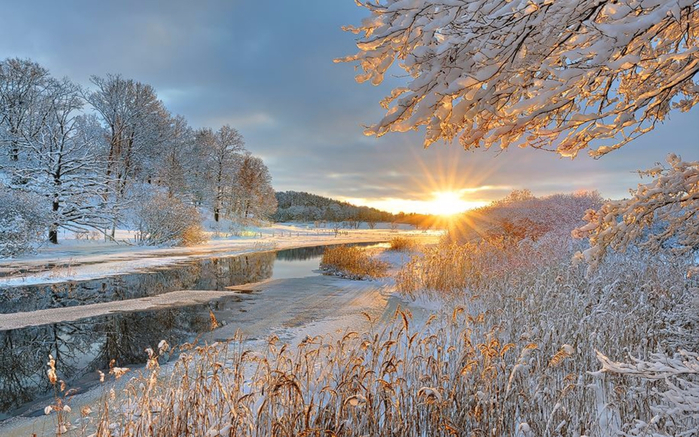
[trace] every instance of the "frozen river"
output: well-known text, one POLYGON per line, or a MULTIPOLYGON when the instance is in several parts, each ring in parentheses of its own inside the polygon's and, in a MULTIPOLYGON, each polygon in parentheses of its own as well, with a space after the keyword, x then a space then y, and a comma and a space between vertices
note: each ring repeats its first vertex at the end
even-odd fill
POLYGON ((336 279, 321 277, 318 271, 320 258, 327 245, 216 258, 190 260, 159 269, 86 281, 38 285, 0 289, 0 419, 21 415, 35 416, 42 413, 44 399, 50 388, 46 375, 46 363, 49 353, 55 357, 60 378, 83 391, 96 384, 95 370, 107 368, 112 359, 120 366, 133 366, 145 362, 145 348, 156 346, 163 339, 173 346, 194 340, 213 341, 230 339, 238 331, 251 340, 269 335, 276 329, 277 334, 291 333, 296 326, 312 329, 312 321, 350 309, 354 304, 356 315, 365 307, 384 308, 386 301, 377 284, 358 284, 348 288, 336 279))

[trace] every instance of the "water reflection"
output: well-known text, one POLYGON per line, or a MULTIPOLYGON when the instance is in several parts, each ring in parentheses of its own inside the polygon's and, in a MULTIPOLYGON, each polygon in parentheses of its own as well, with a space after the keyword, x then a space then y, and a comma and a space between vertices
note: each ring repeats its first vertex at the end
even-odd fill
POLYGON ((116 301, 157 295, 178 290, 222 290, 228 286, 260 281, 272 277, 275 252, 266 252, 226 258, 216 258, 186 262, 164 269, 104 278, 94 280, 44 285, 32 285, 0 290, 0 313, 10 313, 116 301))
MULTIPOLYGON (((59 378, 67 382, 74 388, 77 380, 84 375, 99 369, 107 369, 112 359, 118 366, 145 362, 144 350, 148 347, 156 348, 162 338, 175 345, 190 341, 199 334, 214 329, 210 314, 223 318, 223 314, 216 315, 222 302, 213 301, 207 304, 178 308, 113 314, 67 322, 5 331, 0 331, 0 346, 3 352, 0 356, 0 411, 6 413, 14 410, 38 396, 51 390, 51 386, 46 375, 46 363, 50 353, 55 359, 59 378)), ((241 301, 240 297, 233 296, 225 298, 234 304, 241 301)), ((88 379, 76 383, 83 387, 94 382, 88 379)), ((22 410, 13 411, 10 416, 20 414, 22 410)))
MULTIPOLYGON (((213 329, 211 315, 222 324, 234 319, 243 310, 242 302, 256 297, 249 295, 233 295, 204 304, 185 307, 112 314, 69 322, 0 331, 0 420, 20 414, 40 412, 44 405, 31 405, 32 400, 47 393, 51 388, 46 373, 46 364, 49 354, 54 355, 59 378, 65 380, 73 389, 77 386, 85 387, 96 382, 85 377, 97 369, 106 369, 112 359, 120 366, 146 362, 144 350, 148 347, 155 348, 163 338, 171 345, 183 344, 213 329)), ((151 296, 178 290, 223 290, 227 287, 274 278, 302 277, 312 275, 325 248, 321 246, 184 262, 158 270, 79 282, 19 287, 0 290, 0 313, 12 313, 106 302, 151 296)))

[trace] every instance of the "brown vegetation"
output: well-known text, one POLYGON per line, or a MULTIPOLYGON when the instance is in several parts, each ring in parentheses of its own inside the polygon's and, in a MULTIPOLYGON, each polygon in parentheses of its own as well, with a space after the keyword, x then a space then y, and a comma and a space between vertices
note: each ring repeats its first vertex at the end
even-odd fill
POLYGON ((382 261, 374 259, 364 250, 358 247, 342 245, 340 246, 327 248, 324 252, 321 260, 320 267, 325 273, 353 279, 375 279, 387 276, 388 264, 382 261))

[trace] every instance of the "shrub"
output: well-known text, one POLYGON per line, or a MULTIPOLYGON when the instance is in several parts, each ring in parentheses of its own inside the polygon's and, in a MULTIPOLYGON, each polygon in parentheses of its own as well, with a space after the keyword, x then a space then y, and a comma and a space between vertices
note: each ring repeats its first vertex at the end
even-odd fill
POLYGON ((139 244, 148 245, 189 245, 199 243, 205 240, 199 213, 194 206, 184 204, 181 200, 159 193, 154 195, 139 205, 135 211, 136 219, 136 240, 139 244))
POLYGON ((48 229, 49 216, 41 207, 44 200, 40 197, 27 193, 2 189, 0 193, 0 257, 13 257, 33 252, 38 244, 44 239, 44 233, 48 229))
POLYGON ((363 250, 357 247, 341 245, 342 246, 328 248, 324 251, 320 265, 321 269, 327 273, 351 279, 357 279, 359 280, 386 277, 389 264, 372 258, 363 250))
POLYGON ((390 244, 390 250, 395 251, 404 252, 411 251, 415 245, 414 241, 406 237, 397 236, 391 239, 390 244))
POLYGON ((602 200, 598 192, 579 192, 571 194, 557 194, 536 198, 527 190, 515 190, 508 196, 487 206, 470 211, 450 223, 449 235, 453 241, 466 242, 477 240, 506 238, 516 241, 527 239, 535 241, 551 233, 566 237, 573 229, 584 224, 583 217, 588 209, 600 207, 602 200))

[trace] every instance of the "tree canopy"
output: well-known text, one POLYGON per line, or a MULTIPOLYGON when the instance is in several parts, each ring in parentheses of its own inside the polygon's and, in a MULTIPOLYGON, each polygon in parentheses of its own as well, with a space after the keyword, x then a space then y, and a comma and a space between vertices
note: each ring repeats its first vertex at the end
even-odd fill
POLYGON ((357 63, 362 71, 356 79, 380 84, 396 60, 410 77, 405 86, 396 88, 380 103, 387 111, 382 120, 366 129, 366 134, 379 136, 391 131, 405 131, 425 126, 425 147, 438 140, 458 140, 464 148, 518 145, 553 150, 564 156, 574 157, 584 149, 597 158, 651 130, 674 109, 687 111, 699 101, 699 40, 699 3, 695 0, 515 0, 506 2, 495 0, 379 0, 375 2, 356 1, 372 13, 358 26, 344 29, 361 35, 357 43, 360 52, 337 61, 357 63))

